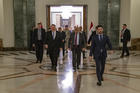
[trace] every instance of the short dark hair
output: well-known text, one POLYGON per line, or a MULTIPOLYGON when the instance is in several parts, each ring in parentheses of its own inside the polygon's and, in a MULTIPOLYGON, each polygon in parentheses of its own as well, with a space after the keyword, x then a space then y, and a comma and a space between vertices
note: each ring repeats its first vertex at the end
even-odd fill
POLYGON ((104 28, 103 27, 102 25, 97 25, 96 28, 97 29, 100 27, 104 28))
POLYGON ((42 25, 42 23, 37 23, 38 25, 42 25))
POLYGON ((53 26, 57 26, 54 24, 50 25, 53 26))
POLYGON ((123 24, 123 26, 127 26, 127 24, 123 24))
POLYGON ((65 25, 65 27, 68 27, 68 25, 65 25))

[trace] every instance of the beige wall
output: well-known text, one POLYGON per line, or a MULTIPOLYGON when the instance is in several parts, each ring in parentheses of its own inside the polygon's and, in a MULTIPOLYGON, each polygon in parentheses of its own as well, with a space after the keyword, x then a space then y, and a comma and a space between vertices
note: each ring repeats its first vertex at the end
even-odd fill
POLYGON ((140 0, 131 0, 131 8, 130 13, 131 11, 130 16, 130 26, 132 37, 133 38, 140 38, 140 0))
POLYGON ((4 19, 3 6, 3 0, 0 0, 0 37, 2 40, 3 36, 3 30, 4 26, 3 28, 4 24, 4 19))
POLYGON ((88 5, 88 26, 90 26, 91 21, 93 21, 95 26, 96 25, 98 24, 98 8, 99 10, 98 5, 98 0, 36 0, 35 4, 36 10, 36 23, 41 22, 43 23, 44 27, 46 27, 46 5, 65 5, 63 4, 68 5, 88 5))
MULTIPOLYGON (((128 29, 130 29, 131 33, 132 40, 134 38, 140 38, 140 30, 139 32, 140 26, 140 20, 139 22, 140 18, 140 11, 139 13, 140 9, 139 11, 140 7, 140 0, 121 0, 121 4, 120 17, 120 31, 123 23, 124 25, 124 23, 128 25, 128 29)), ((130 45, 132 43, 129 43, 129 47, 130 45)), ((121 46, 121 43, 120 44, 121 46)))
POLYGON ((0 16, 0 38, 2 38, 3 42, 3 46, 6 47, 14 47, 14 25, 13 18, 14 20, 13 15, 13 0, 0 0, 0 6, 1 4, 0 9, 0 13, 1 11, 0 16))

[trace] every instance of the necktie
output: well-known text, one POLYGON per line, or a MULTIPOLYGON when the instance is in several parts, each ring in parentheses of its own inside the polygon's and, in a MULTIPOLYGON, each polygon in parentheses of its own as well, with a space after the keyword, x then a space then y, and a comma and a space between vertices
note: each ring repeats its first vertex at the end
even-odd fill
POLYGON ((41 29, 38 29, 38 40, 41 40, 41 29))
POLYGON ((75 33, 75 45, 77 45, 77 33, 75 33))
POLYGON ((55 35, 53 31, 53 39, 55 39, 55 35))

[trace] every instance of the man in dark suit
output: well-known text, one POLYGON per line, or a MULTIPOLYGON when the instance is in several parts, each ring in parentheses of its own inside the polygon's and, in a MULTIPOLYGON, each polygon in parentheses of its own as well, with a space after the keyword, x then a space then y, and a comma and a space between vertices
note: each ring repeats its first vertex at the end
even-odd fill
POLYGON ((127 25, 125 24, 123 24, 122 28, 123 28, 121 32, 121 41, 123 44, 122 53, 121 57, 125 57, 124 56, 125 51, 127 53, 126 56, 129 56, 129 50, 127 46, 127 43, 130 41, 131 37, 130 31, 131 30, 127 29, 127 25))
POLYGON ((59 27, 58 30, 60 33, 62 41, 63 54, 63 58, 65 55, 65 41, 66 35, 64 31, 63 32, 61 27, 59 27))
POLYGON ((45 44, 46 44, 45 47, 48 48, 48 52, 52 63, 52 70, 53 68, 56 72, 57 68, 56 70, 57 65, 57 61, 59 56, 59 51, 62 50, 62 41, 60 33, 57 31, 56 32, 56 27, 53 23, 51 26, 51 31, 48 31, 47 34, 45 44))
POLYGON ((98 34, 92 38, 92 43, 90 51, 94 52, 93 53, 96 64, 96 72, 98 80, 97 85, 100 86, 101 86, 102 83, 100 82, 103 81, 103 73, 104 73, 106 58, 107 56, 106 43, 109 47, 109 49, 112 49, 112 46, 108 37, 109 36, 107 36, 103 34, 103 29, 102 25, 98 25, 97 28, 97 30, 98 34))
POLYGON ((43 55, 43 49, 45 37, 45 29, 41 28, 41 23, 38 23, 38 28, 34 30, 33 37, 33 47, 35 47, 36 52, 36 56, 37 60, 36 63, 40 62, 41 63, 42 63, 43 55))
POLYGON ((68 47, 68 49, 71 49, 72 51, 72 57, 73 69, 76 70, 76 66, 78 70, 79 68, 79 67, 81 60, 81 51, 84 50, 85 40, 82 34, 81 32, 80 34, 80 28, 77 26, 75 30, 70 36, 68 47))

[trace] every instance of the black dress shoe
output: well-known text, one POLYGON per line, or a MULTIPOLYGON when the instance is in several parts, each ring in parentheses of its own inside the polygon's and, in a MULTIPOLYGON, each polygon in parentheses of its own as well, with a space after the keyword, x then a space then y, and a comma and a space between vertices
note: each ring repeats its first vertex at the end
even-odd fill
POLYGON ((129 56, 129 54, 125 55, 128 56, 129 56))
POLYGON ((101 82, 97 82, 97 85, 100 86, 103 84, 101 82))
POLYGON ((40 65, 42 62, 43 61, 39 61, 40 65))
POLYGON ((38 63, 40 61, 38 60, 35 62, 38 63))
POLYGON ((86 57, 83 57, 83 59, 86 59, 86 57))
POLYGON ((57 69, 58 68, 54 67, 54 71, 57 71, 57 69))
POLYGON ((123 58, 125 56, 121 55, 120 58, 123 58))
POLYGON ((79 66, 77 66, 77 69, 79 69, 79 66))

